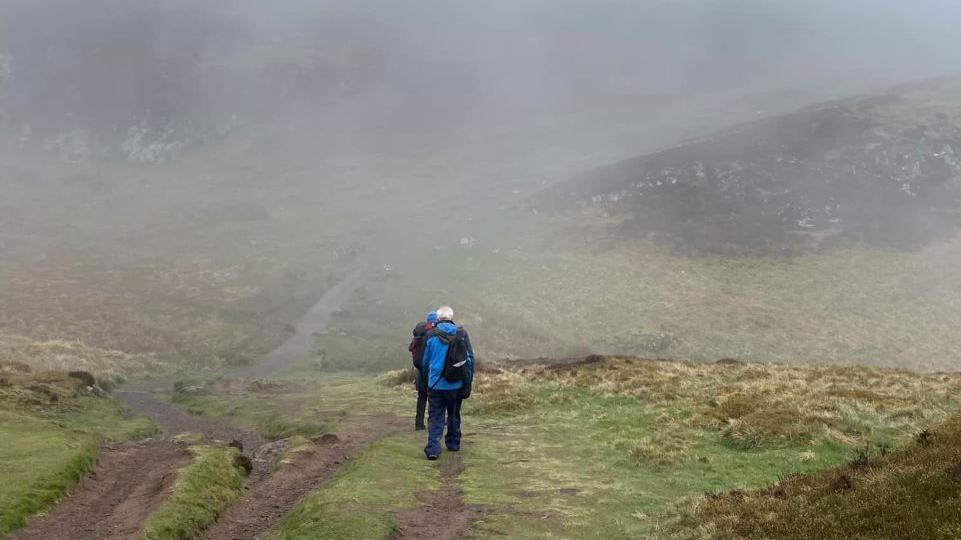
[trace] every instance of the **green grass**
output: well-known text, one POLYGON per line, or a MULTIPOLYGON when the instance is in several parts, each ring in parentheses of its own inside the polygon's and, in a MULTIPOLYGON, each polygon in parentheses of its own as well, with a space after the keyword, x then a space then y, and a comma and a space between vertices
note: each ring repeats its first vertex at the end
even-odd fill
POLYGON ((141 438, 155 432, 155 426, 147 418, 123 419, 119 408, 108 399, 80 393, 75 381, 53 374, 42 377, 26 374, 0 389, 0 476, 0 535, 22 526, 31 515, 50 509, 93 465, 99 443, 105 440, 120 441, 141 438), (43 387, 46 392, 31 389, 22 384, 28 381, 36 388, 43 387), (49 393, 61 396, 56 403, 50 403, 49 393))
POLYGON ((501 214, 498 224, 485 223, 473 249, 460 248, 455 237, 435 237, 439 250, 395 262, 394 277, 370 282, 344 311, 317 345, 325 363, 341 368, 360 365, 374 369, 405 363, 397 345, 429 308, 446 302, 454 306, 459 322, 466 324, 479 355, 489 359, 581 356, 587 354, 638 354, 655 357, 710 361, 725 357, 750 361, 825 362, 900 367, 927 371, 950 370, 961 353, 961 335, 951 330, 961 325, 960 278, 955 270, 961 262, 961 239, 940 242, 910 254, 858 248, 833 250, 790 258, 681 254, 645 242, 604 244, 592 241, 617 225, 597 216, 522 217, 501 214))
MULTIPOLYGON (((464 407, 464 471, 459 478, 467 503, 485 506, 487 515, 473 527, 476 538, 636 538, 660 534, 705 493, 762 488, 792 474, 814 473, 849 462, 866 446, 876 454, 910 443, 915 432, 942 421, 959 406, 961 383, 956 376, 913 374, 905 371, 821 365, 703 364, 610 358, 587 364, 558 368, 495 369, 479 374, 474 395, 464 407), (752 444, 739 444, 733 428, 752 435, 752 444), (768 422, 757 410, 782 411, 768 422)), ((394 529, 396 512, 415 504, 415 492, 437 488, 437 468, 422 458, 423 435, 411 433, 389 437, 367 449, 332 480, 310 496, 275 529, 273 538, 388 538, 394 529)), ((303 384, 298 390, 259 404, 237 395, 215 393, 204 397, 235 421, 252 414, 247 405, 278 413, 345 420, 379 412, 409 415, 415 398, 405 385, 383 387, 401 378, 341 373, 329 375, 305 369, 285 377, 303 384)))
POLYGON ((144 540, 187 540, 215 521, 221 512, 243 492, 245 472, 233 462, 240 453, 234 448, 196 446, 191 448, 195 455, 194 461, 180 472, 169 499, 146 520, 140 536, 144 540))
POLYGON ((678 415, 680 411, 669 408, 654 411, 640 400, 573 389, 540 391, 537 404, 521 413, 499 418, 468 418, 464 425, 472 434, 465 443, 467 468, 462 477, 467 502, 487 505, 493 510, 479 527, 479 538, 511 537, 546 538, 636 538, 650 533, 666 513, 683 498, 724 488, 758 486, 774 481, 783 474, 816 470, 846 460, 853 452, 833 443, 788 446, 744 452, 729 447, 717 434, 695 431, 662 419, 662 414, 678 415), (640 440, 653 445, 654 456, 669 452, 663 442, 673 437, 686 455, 673 461, 634 460, 632 451, 640 440), (803 451, 815 451, 817 458, 804 462, 800 456, 803 451))
POLYGON ((0 410, 0 437, 5 442, 0 448, 0 475, 4 480, 0 485, 0 536, 23 526, 28 518, 53 506, 86 472, 93 464, 97 449, 97 437, 67 432, 46 421, 0 410))
POLYGON ((388 538, 395 528, 394 512, 418 505, 415 493, 436 488, 439 484, 439 472, 435 464, 425 461, 421 450, 423 443, 419 434, 405 434, 387 437, 373 444, 342 469, 335 477, 311 494, 279 523, 269 536, 270 540, 306 540, 362 538, 369 539, 388 538))
POLYGON ((268 438, 275 439, 296 436, 316 438, 328 433, 335 433, 346 421, 372 414, 408 414, 406 399, 397 391, 386 391, 378 385, 371 382, 371 378, 352 373, 324 373, 307 368, 281 374, 276 380, 284 390, 259 393, 255 390, 237 391, 222 391, 214 384, 208 384, 201 390, 189 393, 174 393, 170 397, 173 403, 193 413, 214 417, 236 426, 256 431, 268 438))

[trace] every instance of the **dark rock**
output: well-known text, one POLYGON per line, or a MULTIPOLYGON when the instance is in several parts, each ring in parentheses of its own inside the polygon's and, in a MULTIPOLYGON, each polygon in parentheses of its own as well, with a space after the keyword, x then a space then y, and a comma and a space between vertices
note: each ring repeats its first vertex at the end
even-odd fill
POLYGON ((233 465, 244 470, 247 475, 251 473, 253 469, 253 465, 251 459, 247 456, 243 454, 237 454, 233 460, 233 465))

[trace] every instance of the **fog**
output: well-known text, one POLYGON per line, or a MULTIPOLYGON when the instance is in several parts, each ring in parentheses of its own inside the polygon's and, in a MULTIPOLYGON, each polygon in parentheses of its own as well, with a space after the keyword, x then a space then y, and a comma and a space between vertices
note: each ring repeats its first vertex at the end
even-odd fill
POLYGON ((207 134, 230 122, 253 122, 278 129, 414 138, 530 122, 544 115, 592 115, 612 107, 629 108, 671 101, 784 93, 818 99, 956 71, 961 51, 961 11, 949 0, 930 0, 907 3, 894 0, 804 1, 583 1, 561 0, 477 2, 426 1, 310 2, 90 0, 86 2, 7 0, 2 3, 3 117, 7 130, 29 130, 36 135, 81 128, 105 137, 123 135, 132 126, 207 134))
MULTIPOLYGON (((916 267, 881 249, 851 263, 845 254, 783 266, 750 260, 686 259, 648 245, 630 252, 653 231, 691 239, 707 253, 740 254, 739 248, 789 243, 761 253, 793 256, 835 234, 841 219, 858 220, 857 239, 880 237, 936 207, 939 214, 898 245, 920 250, 957 232, 955 191, 928 189, 930 178, 949 185, 961 169, 961 153, 946 134, 960 124, 926 96, 923 123, 909 102, 878 147, 859 119, 834 130, 830 111, 769 125, 723 145, 691 146, 658 159, 622 162, 703 138, 730 126, 784 114, 819 102, 878 92, 923 79, 959 75, 961 11, 953 0, 507 0, 476 2, 445 0, 0 0, 0 332, 40 339, 72 339, 107 349, 220 365, 258 358, 289 337, 293 323, 345 276, 356 276, 359 293, 344 306, 324 306, 334 327, 309 330, 327 364, 355 355, 378 367, 397 367, 394 344, 430 304, 450 303, 479 328, 475 343, 493 356, 569 355, 600 351, 711 359, 730 357, 788 360, 816 351, 818 359, 896 364, 905 350, 942 368, 960 339, 938 333, 961 317, 955 286, 956 248, 926 253, 916 267), (829 154, 832 175, 862 181, 813 186, 785 153, 829 154), (772 292, 764 314, 786 337, 764 330, 743 301, 764 281, 772 292), (843 323, 820 320, 825 305, 800 301, 811 288, 842 299, 828 307, 843 323), (557 217, 537 204, 557 185, 573 210, 557 217), (597 169, 617 163, 607 185, 564 186, 572 179, 597 180, 597 169), (702 149, 734 185, 704 179, 702 149), (740 184, 738 156, 768 167, 740 184), (630 326, 630 336, 610 335, 601 322, 617 317, 630 326), (377 350, 360 355, 347 338, 361 332, 377 350), (666 195, 650 191, 676 182, 680 170, 690 179, 666 195), (839 129, 858 154, 835 151, 839 129), (853 327, 849 341, 835 339, 832 324, 853 327), (647 186, 641 186, 635 164, 652 164, 647 186), (890 208, 908 208, 898 219, 885 220, 890 208), (901 318, 902 300, 912 315, 901 318)), ((820 156, 802 170, 826 171, 820 156)), ((882 104, 870 114, 893 116, 882 104)))

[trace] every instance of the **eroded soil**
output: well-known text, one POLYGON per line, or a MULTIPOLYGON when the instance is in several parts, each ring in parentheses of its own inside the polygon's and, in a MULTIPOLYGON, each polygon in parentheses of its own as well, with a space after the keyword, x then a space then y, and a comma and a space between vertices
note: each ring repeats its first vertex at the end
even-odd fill
POLYGON ((135 537, 146 518, 169 496, 178 471, 191 461, 191 453, 186 446, 170 441, 161 441, 144 445, 132 444, 110 444, 102 447, 95 467, 61 503, 44 516, 31 520, 25 528, 14 532, 8 537, 12 540, 47 540, 60 539, 83 540, 121 540, 135 537))
POLYGON ((440 463, 442 482, 440 489, 417 493, 417 498, 421 502, 420 506, 400 512, 397 516, 397 528, 390 540, 411 540, 427 538, 438 540, 456 540, 468 536, 474 522, 485 516, 485 510, 482 506, 465 504, 463 494, 459 481, 459 475, 466 469, 462 458, 456 454, 452 454, 440 463))
POLYGON ((328 437, 314 445, 309 451, 297 454, 291 463, 282 465, 275 471, 258 479, 252 477, 247 486, 245 494, 221 515, 220 519, 200 537, 209 540, 257 539, 269 530, 305 496, 328 480, 356 454, 383 436, 407 427, 406 423, 391 417, 373 417, 355 422, 355 427, 344 430, 335 437, 328 437))

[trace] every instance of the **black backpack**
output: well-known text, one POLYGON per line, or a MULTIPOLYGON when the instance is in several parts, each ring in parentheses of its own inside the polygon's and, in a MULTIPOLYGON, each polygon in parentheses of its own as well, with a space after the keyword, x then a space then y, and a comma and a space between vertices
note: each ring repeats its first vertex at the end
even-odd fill
POLYGON ((434 330, 429 333, 427 337, 433 336, 448 346, 441 377, 449 382, 469 381, 470 377, 468 362, 468 351, 465 339, 466 333, 462 328, 458 327, 457 332, 453 335, 434 330))
POLYGON ((434 323, 420 322, 414 329, 412 333, 412 339, 409 345, 408 349, 412 356, 412 364, 417 370, 422 370, 422 358, 426 342, 430 332, 434 327, 434 323))

